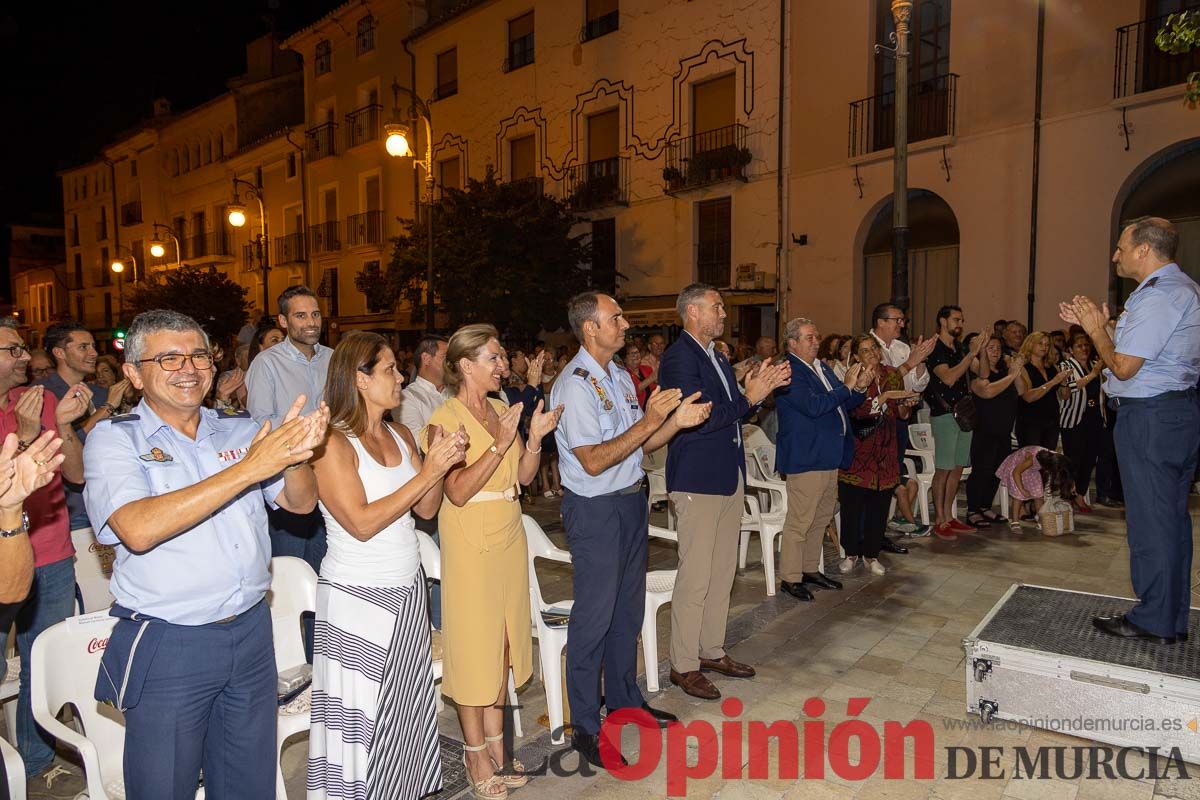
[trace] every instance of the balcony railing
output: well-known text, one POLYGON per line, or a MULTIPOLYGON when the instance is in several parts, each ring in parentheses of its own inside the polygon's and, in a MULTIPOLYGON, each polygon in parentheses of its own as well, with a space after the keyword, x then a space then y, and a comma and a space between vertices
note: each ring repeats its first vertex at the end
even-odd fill
POLYGON ((691 135, 668 144, 663 177, 668 192, 734 179, 745 180, 745 168, 751 163, 752 155, 747 145, 747 128, 743 124, 735 124, 691 135))
POLYGON ((535 62, 534 33, 529 33, 519 38, 509 41, 508 56, 505 60, 503 68, 505 72, 510 72, 535 62))
POLYGON ((458 86, 456 78, 455 80, 448 80, 436 86, 434 90, 432 100, 438 100, 448 98, 458 93, 458 86))
POLYGON ((379 139, 382 107, 378 104, 371 104, 358 109, 346 115, 347 128, 346 133, 346 149, 379 139))
POLYGON ((383 211, 374 210, 348 216, 345 222, 345 233, 348 246, 377 245, 383 243, 383 211))
POLYGON ((615 31, 619 30, 619 11, 614 11, 596 18, 587 20, 583 27, 581 35, 582 40, 586 42, 615 31))
POLYGON ((142 223, 142 205, 140 199, 123 204, 120 209, 122 226, 130 226, 142 223))
POLYGON ((183 251, 182 256, 184 260, 195 260, 208 258, 227 257, 232 255, 227 235, 223 228, 216 231, 191 236, 181 241, 183 251))
POLYGON ((304 248, 305 238, 302 233, 297 232, 274 238, 273 244, 274 249, 272 255, 274 264, 282 264, 302 262, 305 260, 305 252, 304 248))
POLYGON ((336 134, 337 124, 333 122, 328 122, 306 131, 307 145, 307 157, 310 163, 317 160, 336 154, 336 134))
POLYGON ((544 195, 544 178, 539 176, 520 178, 510 181, 509 184, 512 188, 522 193, 538 197, 544 195))
POLYGON ((242 251, 239 272, 243 274, 259 272, 262 268, 261 255, 259 245, 257 241, 242 245, 242 251))
POLYGON ((343 247, 339 233, 339 221, 335 220, 309 226, 309 253, 320 253, 338 251, 343 247))
MULTIPOLYGON (((908 142, 913 142, 954 134, 955 126, 957 74, 949 73, 910 85, 908 103, 908 142)), ((895 142, 895 92, 887 92, 850 103, 848 154, 850 158, 893 147, 895 142)))
POLYGON ((1200 48, 1193 48, 1185 53, 1173 55, 1160 50, 1155 43, 1156 34, 1166 25, 1168 15, 1138 22, 1118 28, 1116 32, 1116 43, 1113 96, 1119 98, 1185 83, 1189 74, 1200 70, 1200 48))
POLYGON ((629 162, 628 157, 615 157, 594 161, 568 168, 563 183, 566 199, 574 210, 583 211, 613 205, 624 205, 628 204, 629 162))

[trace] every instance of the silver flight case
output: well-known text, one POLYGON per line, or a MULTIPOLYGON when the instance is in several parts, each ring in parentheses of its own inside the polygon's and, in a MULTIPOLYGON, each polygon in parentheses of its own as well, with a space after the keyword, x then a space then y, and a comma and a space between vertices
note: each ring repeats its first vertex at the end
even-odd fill
POLYGON ((964 641, 967 709, 984 720, 1003 719, 1120 747, 1155 748, 1165 758, 1176 747, 1184 761, 1200 765, 1200 610, 1192 608, 1188 641, 1167 646, 1113 637, 1093 628, 1092 617, 1103 614, 1122 614, 1134 606, 1134 600, 1015 583, 964 641))

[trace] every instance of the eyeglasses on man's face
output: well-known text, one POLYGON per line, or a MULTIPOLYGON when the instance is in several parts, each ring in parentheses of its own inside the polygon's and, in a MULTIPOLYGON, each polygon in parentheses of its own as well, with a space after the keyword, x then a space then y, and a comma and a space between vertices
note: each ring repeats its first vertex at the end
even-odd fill
POLYGON ((14 360, 22 359, 30 354, 30 350, 23 345, 0 346, 0 351, 7 351, 14 360))
POLYGON ((214 362, 212 353, 207 350, 190 354, 171 353, 161 354, 152 358, 137 360, 138 364, 154 362, 164 371, 178 371, 182 369, 185 362, 190 361, 195 369, 201 371, 210 369, 214 362))
POLYGON ((885 321, 893 321, 903 323, 907 321, 905 316, 891 316, 882 318, 885 321))

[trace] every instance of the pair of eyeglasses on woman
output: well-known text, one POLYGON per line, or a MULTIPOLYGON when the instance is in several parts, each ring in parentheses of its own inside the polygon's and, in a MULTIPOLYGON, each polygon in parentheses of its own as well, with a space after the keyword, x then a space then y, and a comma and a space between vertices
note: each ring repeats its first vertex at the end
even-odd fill
POLYGON ((137 360, 138 364, 156 362, 163 371, 178 371, 182 369, 186 361, 190 361, 196 370, 206 370, 211 368, 214 362, 213 353, 206 351, 189 354, 167 353, 150 358, 137 360))

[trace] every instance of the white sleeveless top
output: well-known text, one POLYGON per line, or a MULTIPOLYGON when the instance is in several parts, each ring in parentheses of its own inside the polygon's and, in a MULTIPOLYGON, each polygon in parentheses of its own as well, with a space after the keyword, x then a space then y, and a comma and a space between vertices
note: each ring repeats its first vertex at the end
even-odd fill
MULTIPOLYGON (((412 580, 420 565, 420 552, 411 512, 406 513, 367 541, 360 541, 347 532, 324 505, 318 503, 326 525, 328 549, 321 566, 321 577, 331 582, 355 585, 384 586, 405 586, 412 580)), ((358 473, 368 502, 373 502, 394 492, 416 475, 406 444, 390 426, 386 426, 398 445, 402 459, 396 467, 385 467, 374 460, 357 437, 347 435, 347 440, 355 450, 358 458, 358 473)))

